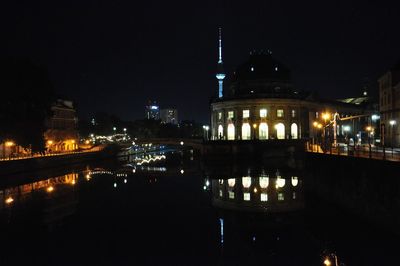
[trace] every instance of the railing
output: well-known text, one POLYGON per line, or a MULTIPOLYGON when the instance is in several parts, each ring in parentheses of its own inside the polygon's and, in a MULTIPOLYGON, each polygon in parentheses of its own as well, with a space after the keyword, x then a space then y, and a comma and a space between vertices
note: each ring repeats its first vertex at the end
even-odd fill
POLYGON ((385 147, 385 148, 379 146, 371 145, 338 145, 337 147, 331 146, 325 149, 318 144, 313 144, 309 142, 306 142, 306 146, 305 148, 307 152, 314 153, 321 153, 325 154, 345 156, 365 158, 383 160, 400 161, 400 149, 396 148, 389 148, 385 147))

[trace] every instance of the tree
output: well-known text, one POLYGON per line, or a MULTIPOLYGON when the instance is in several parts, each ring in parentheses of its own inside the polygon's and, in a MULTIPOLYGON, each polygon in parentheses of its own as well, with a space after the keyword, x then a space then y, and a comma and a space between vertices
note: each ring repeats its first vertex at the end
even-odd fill
POLYGON ((2 94, 0 106, 0 141, 13 140, 19 145, 25 147, 31 147, 33 151, 43 151, 45 146, 44 140, 45 124, 45 120, 51 113, 50 108, 55 98, 54 91, 45 68, 36 65, 30 60, 26 58, 5 58, 0 60, 0 87, 2 94))

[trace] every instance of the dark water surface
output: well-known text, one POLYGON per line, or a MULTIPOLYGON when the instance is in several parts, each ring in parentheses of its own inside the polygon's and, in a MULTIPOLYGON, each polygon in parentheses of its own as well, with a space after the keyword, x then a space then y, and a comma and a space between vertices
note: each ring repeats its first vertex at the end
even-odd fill
POLYGON ((340 263, 347 265, 396 265, 398 243, 390 243, 397 238, 381 228, 372 225, 305 193, 307 179, 304 171, 267 166, 247 167, 235 166, 241 174, 237 175, 225 170, 202 167, 198 160, 176 154, 167 154, 167 159, 161 159, 154 165, 134 166, 116 162, 98 162, 91 165, 53 170, 42 173, 4 179, 0 184, 0 233, 1 240, 0 265, 323 265, 326 253, 335 253, 340 263))

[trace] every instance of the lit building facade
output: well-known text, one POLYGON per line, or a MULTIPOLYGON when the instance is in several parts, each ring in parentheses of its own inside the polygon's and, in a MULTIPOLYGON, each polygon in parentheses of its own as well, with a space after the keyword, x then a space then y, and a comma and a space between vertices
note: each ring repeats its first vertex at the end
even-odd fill
POLYGON ((178 123, 178 113, 177 109, 168 108, 166 109, 161 109, 160 114, 161 122, 166 124, 170 123, 171 124, 177 125, 178 123))
POLYGON ((59 152, 72 151, 78 149, 78 145, 79 137, 77 127, 78 120, 76 115, 76 111, 73 105, 73 102, 59 99, 51 106, 52 115, 46 122, 47 129, 45 133, 46 146, 48 151, 55 152, 59 152))
POLYGON ((156 104, 156 102, 153 102, 149 101, 148 105, 145 106, 145 117, 146 119, 150 119, 159 120, 160 118, 160 110, 159 105, 156 104))
MULTIPOLYGON (((313 122, 322 120, 322 113, 330 113, 332 117, 335 112, 341 117, 364 114, 365 110, 359 106, 336 101, 325 101, 317 99, 310 94, 298 91, 292 86, 290 70, 272 57, 271 52, 252 52, 249 59, 238 67, 232 75, 230 87, 224 89, 223 98, 218 97, 211 102, 211 140, 247 140, 256 139, 260 140, 308 139, 319 133, 313 126, 313 122)), ((343 126, 338 124, 337 135, 344 135, 343 126)))
POLYGON ((381 141, 387 146, 393 146, 397 147, 400 143, 400 129, 399 125, 400 121, 400 62, 378 79, 379 87, 379 102, 381 117, 381 141))

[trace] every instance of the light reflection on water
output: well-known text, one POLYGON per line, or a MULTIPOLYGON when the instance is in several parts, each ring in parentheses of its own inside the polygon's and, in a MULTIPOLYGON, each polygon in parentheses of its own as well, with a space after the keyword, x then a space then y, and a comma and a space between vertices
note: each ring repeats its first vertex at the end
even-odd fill
MULTIPOLYGON (((237 264, 258 264, 268 262, 272 265, 322 265, 321 254, 326 249, 325 239, 331 240, 335 236, 322 237, 311 230, 321 225, 323 234, 327 224, 318 217, 306 222, 307 210, 304 187, 305 178, 302 172, 295 170, 278 169, 273 167, 245 168, 224 173, 210 168, 205 174, 198 166, 186 165, 178 155, 175 165, 168 165, 167 158, 154 164, 138 164, 133 161, 124 162, 117 167, 88 167, 81 171, 74 171, 63 175, 6 187, 0 190, 1 199, 0 210, 4 243, 12 241, 15 236, 21 238, 14 243, 28 241, 24 227, 32 226, 34 243, 40 243, 36 246, 25 247, 24 251, 31 250, 38 259, 57 254, 57 247, 49 243, 68 244, 75 245, 77 251, 82 250, 81 256, 87 256, 90 262, 102 262, 102 256, 91 257, 82 251, 93 248, 92 254, 104 254, 111 264, 116 261, 133 263, 138 260, 147 264, 190 264, 195 260, 204 265, 233 262, 237 264), (47 230, 38 232, 36 225, 44 224, 47 230), (45 254, 39 252, 43 247, 51 251, 45 254), (130 246, 125 246, 124 241, 130 241, 130 246), (134 251, 129 248, 133 245, 138 248, 134 251), (151 263, 146 256, 153 257, 151 263), (107 243, 112 243, 115 247, 110 247, 107 243), (15 233, 7 234, 8 230, 15 233)), ((74 263, 79 258, 71 253, 71 259, 74 263)), ((334 250, 348 248, 334 245, 334 250)), ((0 251, 0 262, 3 255, 0 251)))

